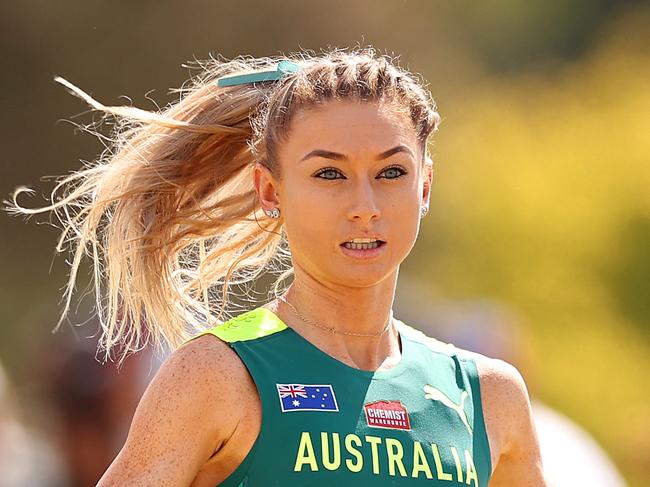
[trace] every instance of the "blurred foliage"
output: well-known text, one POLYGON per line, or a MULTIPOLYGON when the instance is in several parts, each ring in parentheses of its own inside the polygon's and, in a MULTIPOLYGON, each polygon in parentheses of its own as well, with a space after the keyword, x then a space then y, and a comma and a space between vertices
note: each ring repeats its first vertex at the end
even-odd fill
POLYGON ((468 0, 450 2, 457 21, 455 27, 463 32, 485 66, 491 70, 508 71, 534 67, 542 59, 551 57, 570 58, 577 58, 588 51, 602 28, 623 7, 638 3, 630 0, 575 0, 560 2, 550 2, 543 0, 529 0, 525 2, 517 0, 498 0, 490 2, 479 3, 468 0))
MULTIPOLYGON (((485 5, 467 1, 331 2, 327 5, 291 1, 187 2, 40 2, 3 2, 0 6, 0 51, 6 75, 0 78, 4 108, 0 116, 4 144, 0 167, 0 192, 5 196, 17 185, 27 184, 44 194, 53 184, 37 182, 43 174, 62 174, 79 167, 78 159, 93 159, 103 147, 98 140, 78 135, 62 118, 85 124, 99 115, 74 115, 88 108, 51 80, 61 74, 106 104, 131 103, 146 109, 172 101, 165 91, 184 82, 190 73, 178 67, 186 60, 208 58, 208 53, 261 55, 364 43, 401 55, 402 64, 426 78, 444 120, 432 146, 437 166, 431 208, 413 252, 402 271, 424 283, 441 299, 488 297, 513 307, 534 338, 535 361, 526 377, 530 390, 589 430, 612 455, 632 487, 645 486, 650 468, 650 392, 642 385, 650 370, 650 196, 650 121, 649 10, 629 1, 600 0, 555 2, 502 0, 485 5)), ((48 217, 36 217, 28 224, 0 213, 0 250, 4 258, 0 284, 0 356, 16 377, 30 365, 23 358, 46 339, 60 309, 56 306, 66 269, 64 258, 52 259, 56 232, 37 228, 33 221, 46 222, 48 217)), ((45 200, 37 197, 20 200, 27 206, 39 206, 45 200)))

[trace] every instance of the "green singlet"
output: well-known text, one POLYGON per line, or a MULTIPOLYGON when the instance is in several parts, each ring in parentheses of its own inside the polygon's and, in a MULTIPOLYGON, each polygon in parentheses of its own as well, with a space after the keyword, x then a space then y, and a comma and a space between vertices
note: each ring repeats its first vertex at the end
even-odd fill
POLYGON ((440 350, 429 347, 420 335, 399 327, 402 349, 401 361, 391 369, 373 372, 353 368, 325 353, 286 325, 276 314, 264 307, 258 307, 197 335, 193 338, 209 333, 228 343, 245 364, 256 385, 262 405, 261 431, 252 448, 238 468, 219 485, 227 487, 312 486, 353 486, 358 487, 383 485, 449 487, 464 485, 487 487, 491 471, 490 451, 482 410, 478 375, 474 360, 467 355, 458 356, 452 344, 440 350))

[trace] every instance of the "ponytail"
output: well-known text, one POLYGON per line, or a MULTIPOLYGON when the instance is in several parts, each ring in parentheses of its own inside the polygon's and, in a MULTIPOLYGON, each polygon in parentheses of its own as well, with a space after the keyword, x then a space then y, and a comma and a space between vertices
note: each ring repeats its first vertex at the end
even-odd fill
POLYGON ((214 66, 209 78, 197 80, 178 103, 158 113, 122 106, 105 106, 63 78, 54 79, 95 109, 118 118, 118 124, 110 137, 112 144, 92 164, 58 180, 51 196, 51 205, 34 209, 22 207, 16 200, 19 195, 32 189, 17 187, 7 210, 12 213, 34 214, 53 210, 63 227, 56 249, 59 253, 70 247, 72 255, 63 311, 55 329, 59 328, 69 310, 80 264, 85 254, 92 259, 95 302, 102 329, 99 345, 109 359, 112 348, 123 348, 120 365, 129 351, 138 351, 152 337, 159 350, 164 343, 175 348, 199 331, 219 323, 228 303, 229 285, 244 283, 257 277, 273 260, 286 254, 281 245, 280 225, 262 214, 252 182, 253 155, 249 145, 252 135, 250 116, 264 104, 265 90, 248 85, 219 89, 211 78, 251 68, 249 64, 237 60, 214 66), (215 286, 223 288, 220 294, 215 292, 215 286))

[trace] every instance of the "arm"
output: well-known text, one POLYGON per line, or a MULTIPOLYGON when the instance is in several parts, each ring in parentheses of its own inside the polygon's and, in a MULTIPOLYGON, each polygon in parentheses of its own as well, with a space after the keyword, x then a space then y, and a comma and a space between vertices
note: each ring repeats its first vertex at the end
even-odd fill
POLYGON ((216 339, 199 337, 175 351, 161 367, 143 395, 135 412, 125 444, 96 487, 114 487, 127 485, 135 487, 189 486, 202 466, 224 443, 231 435, 239 421, 238 408, 226 407, 226 399, 236 393, 234 385, 244 368, 235 353, 224 343, 216 339))
POLYGON ((544 477, 540 449, 529 397, 525 382, 519 371, 512 365, 502 360, 483 357, 480 363, 481 386, 485 400, 484 408, 491 419, 493 429, 498 437, 499 451, 498 461, 492 477, 488 487, 508 487, 516 485, 522 487, 553 487, 544 477))

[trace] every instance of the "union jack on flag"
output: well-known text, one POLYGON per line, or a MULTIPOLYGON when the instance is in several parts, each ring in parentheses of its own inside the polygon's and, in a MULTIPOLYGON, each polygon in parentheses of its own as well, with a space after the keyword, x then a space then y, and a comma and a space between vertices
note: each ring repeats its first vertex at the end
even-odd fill
POLYGON ((278 384, 278 390, 281 398, 290 397, 294 398, 299 397, 307 398, 307 394, 305 391, 305 385, 282 385, 278 384))
POLYGON ((282 412, 301 411, 328 411, 339 412, 338 406, 332 385, 283 384, 276 384, 282 412))

